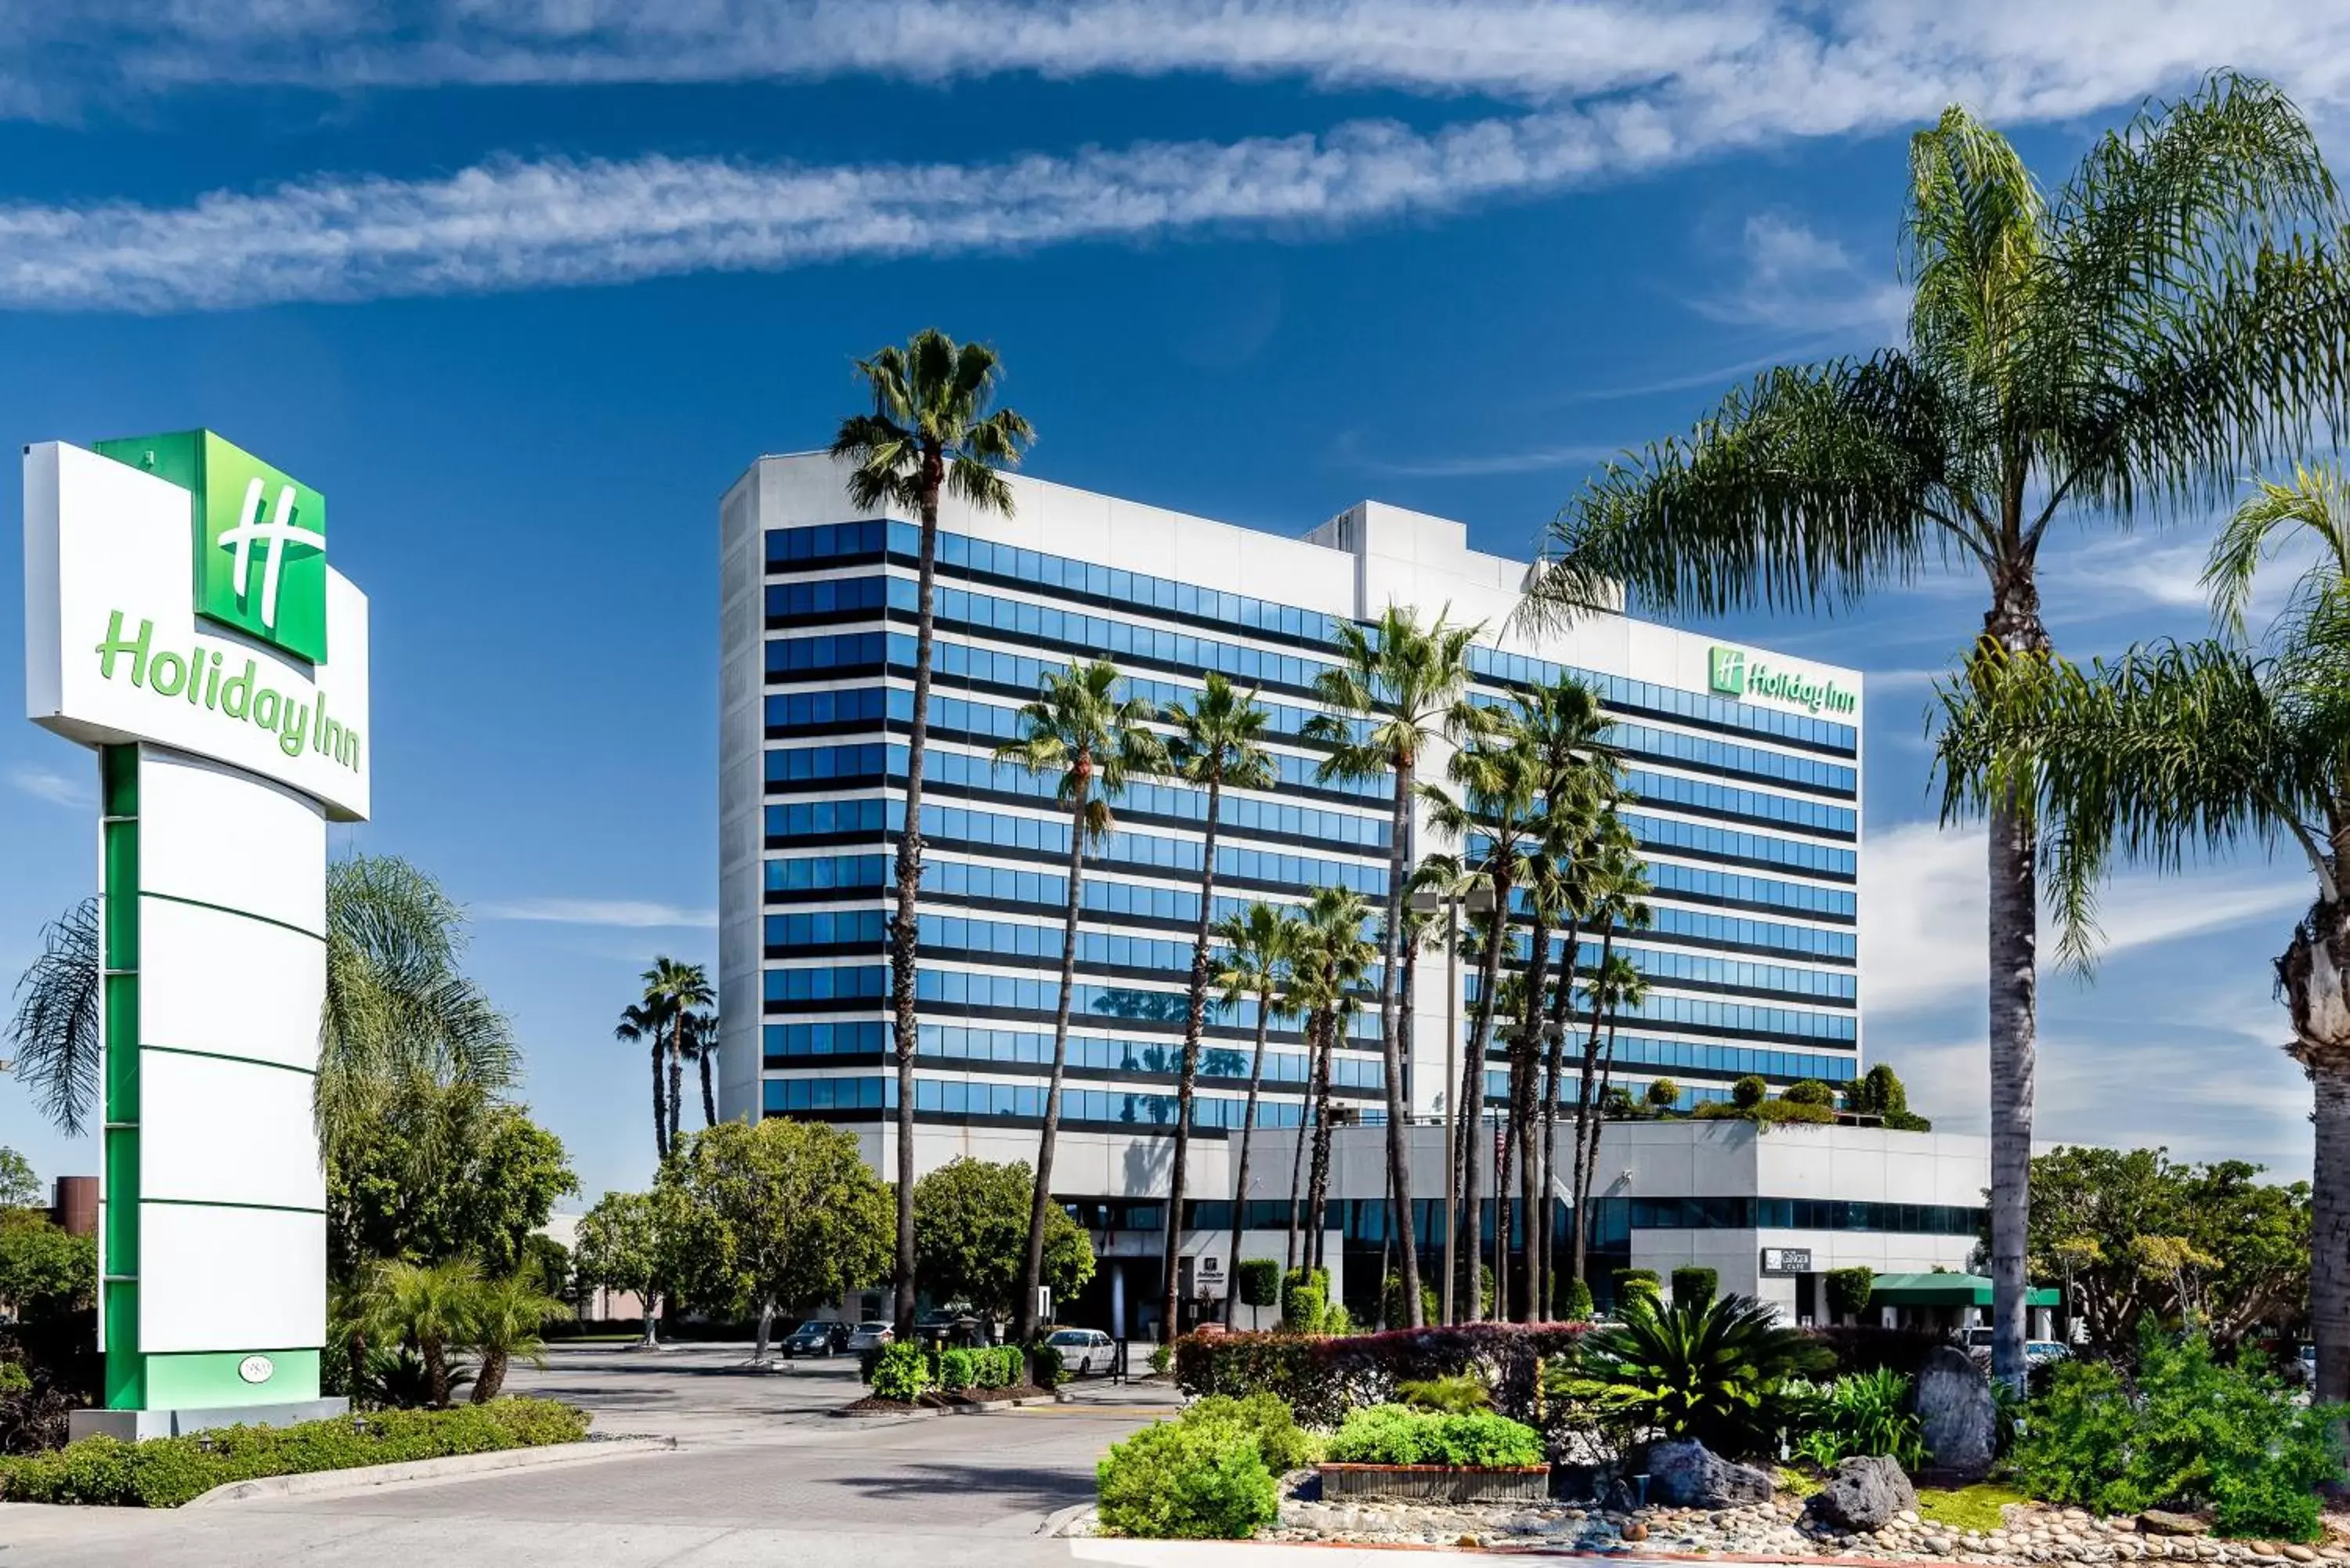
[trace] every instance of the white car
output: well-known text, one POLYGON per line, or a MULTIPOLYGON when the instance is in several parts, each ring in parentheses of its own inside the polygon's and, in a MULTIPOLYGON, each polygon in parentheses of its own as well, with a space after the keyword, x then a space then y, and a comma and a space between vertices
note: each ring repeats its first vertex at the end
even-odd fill
POLYGON ((1060 1352, 1066 1371, 1073 1376, 1111 1372, 1117 1353, 1115 1342, 1103 1331, 1076 1328, 1057 1329, 1048 1335, 1047 1342, 1060 1352))
POLYGON ((894 1328, 889 1323, 879 1320, 868 1320, 858 1324, 849 1338, 846 1348, 853 1355, 885 1347, 894 1343, 894 1328))

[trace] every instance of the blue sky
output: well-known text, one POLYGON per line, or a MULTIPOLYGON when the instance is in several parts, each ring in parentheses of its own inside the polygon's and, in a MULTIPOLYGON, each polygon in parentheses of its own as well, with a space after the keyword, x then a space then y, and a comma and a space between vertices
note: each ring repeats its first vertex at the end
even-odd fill
MULTIPOLYGON (((714 501, 756 453, 819 445, 854 401, 848 358, 928 324, 997 345, 1044 477, 1288 533, 1368 496, 1467 520, 1480 547, 1523 554, 1599 458, 1681 427, 1760 364, 1866 348, 1898 333, 1898 227, 1908 133, 1956 99, 2003 125, 2053 183, 2095 133, 2221 63, 2277 76, 2342 151, 2350 16, 2306 4, 2045 4, 1666 6, 1496 0, 1064 0, 1064 4, 620 0, 58 0, 0 16, 0 421, 16 443, 211 425, 327 493, 339 565, 374 598, 377 821, 338 840, 416 857, 473 908, 475 968, 521 1030, 534 1110, 570 1144, 588 1197, 649 1176, 643 1064, 609 1030, 652 953, 714 958, 714 501)), ((2284 1057, 2266 966, 2308 893, 2298 867, 2245 862, 2117 884, 2106 906, 2115 949, 2093 990, 2054 979, 2043 1026, 2041 1132, 2307 1169, 2306 1086, 2284 1057)), ((1931 826, 1921 722, 1928 681, 1980 623, 1982 587, 1951 577, 1829 619, 1739 617, 1738 635, 1870 670, 1867 1045, 1947 1127, 1979 1127, 1982 1095, 1981 840, 1931 826)), ((93 882, 88 765, 74 748, 22 723, 0 727, 0 974, 20 970, 40 925, 93 882)), ((2067 534, 2044 568, 2058 640, 2077 655, 2205 626, 2194 584, 2210 522, 2128 535, 2067 534)), ((0 1132, 47 1173, 94 1168, 0 1085, 0 1132)), ((0 554, 0 603, 21 604, 14 549, 0 554)), ((0 687, 21 680, 13 636, 0 640, 0 687)))

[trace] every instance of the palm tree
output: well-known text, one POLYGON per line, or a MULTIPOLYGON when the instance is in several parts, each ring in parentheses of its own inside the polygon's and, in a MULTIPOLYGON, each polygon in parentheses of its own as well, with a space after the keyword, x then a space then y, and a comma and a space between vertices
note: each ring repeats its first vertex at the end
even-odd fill
POLYGON ((714 1005, 715 996, 704 967, 658 955, 642 976, 645 1005, 662 1020, 668 1032, 667 1132, 666 1149, 674 1149, 677 1146, 687 1038, 693 1015, 714 1005))
MULTIPOLYGON (((1236 1279, 1250 1190, 1251 1144, 1259 1101, 1267 1037, 1274 1016, 1284 1009, 1280 998, 1303 926, 1294 912, 1259 900, 1217 924, 1214 933, 1224 953, 1214 979, 1221 1008, 1235 1010, 1253 998, 1258 1017, 1233 1189, 1232 1235, 1228 1255, 1236 1279)), ((1227 1289, 1225 1324, 1232 1325, 1238 1292, 1227 1289)))
MULTIPOLYGON (((1628 987, 1645 985, 1638 970, 1615 953, 1614 941, 1617 929, 1647 929, 1654 920, 1645 898, 1650 888, 1642 865, 1624 843, 1612 843, 1591 871, 1592 920, 1601 929, 1601 952, 1586 989, 1591 1000, 1591 1023, 1582 1058, 1576 1112, 1575 1168, 1578 1175, 1572 1279, 1585 1280, 1587 1194, 1580 1185, 1596 1155, 1599 1133, 1596 1118, 1601 1101, 1598 1083, 1601 1033, 1605 1019, 1622 1007, 1638 1003, 1628 987)), ((1562 981, 1573 980, 1572 972, 1562 974, 1562 981)))
POLYGON ((1413 857, 1410 833, 1418 761, 1430 742, 1451 739, 1480 727, 1479 711, 1468 701, 1469 649, 1480 628, 1450 626, 1441 612, 1432 626, 1422 628, 1413 609, 1390 605, 1371 628, 1341 623, 1335 642, 1336 663, 1316 677, 1315 691, 1326 709, 1300 729, 1305 739, 1332 746, 1316 778, 1367 779, 1393 774, 1388 872, 1382 941, 1379 999, 1387 1106, 1387 1150, 1396 1226, 1402 1231, 1401 1271, 1409 1327, 1422 1326, 1417 1246, 1406 1220, 1411 1210, 1407 1114, 1397 1012, 1398 961, 1405 877, 1413 857))
MULTIPOLYGON (((519 1054, 508 1022, 463 972, 464 911, 431 876, 398 857, 360 855, 332 862, 328 868, 326 981, 313 1116, 322 1153, 370 1132, 388 1101, 417 1083, 471 1087, 490 1095, 511 1086, 519 1074, 519 1054)), ((86 901, 44 929, 41 952, 19 981, 10 1033, 17 1075, 62 1131, 78 1133, 96 1097, 101 1042, 94 1004, 101 980, 94 901, 86 901)), ((428 1140, 416 1148, 421 1160, 443 1153, 428 1140)))
POLYGON ((1033 1334, 1051 1195, 1050 1182, 1058 1127, 1077 948, 1087 846, 1106 838, 1114 826, 1109 804, 1121 796, 1130 777, 1162 773, 1167 765, 1165 747, 1146 725, 1155 711, 1144 698, 1119 695, 1122 678, 1113 663, 1098 660, 1045 673, 1039 696, 1023 707, 1016 717, 1023 737, 996 748, 995 761, 1017 765, 1032 774, 1056 776, 1055 798, 1069 812, 1069 857, 1053 1061, 1045 1103, 1018 1303, 1018 1337, 1024 1344, 1033 1334))
POLYGON ((574 1316, 568 1304, 546 1292, 540 1281, 523 1273, 476 1284, 467 1306, 463 1342, 480 1355, 480 1364, 469 1397, 473 1404, 485 1404, 501 1393, 509 1365, 516 1357, 542 1369, 546 1366, 544 1328, 574 1316))
POLYGON ((667 1158, 671 1147, 670 1119, 668 1116, 664 1069, 669 1033, 666 1021, 657 1005, 649 1002, 627 1004, 614 1031, 615 1039, 624 1044, 648 1045, 650 1061, 653 1121, 657 1163, 667 1158))
MULTIPOLYGON (((1594 1105, 1604 1109, 1612 1083, 1617 1022, 1626 1011, 1636 1009, 1646 1000, 1648 987, 1645 974, 1626 956, 1618 952, 1606 957, 1595 971, 1588 988, 1596 1017, 1606 1019, 1607 1039, 1601 1056, 1600 1075, 1594 1105)), ((1574 1279, 1583 1280, 1588 1231, 1586 1221, 1605 1119, 1594 1121, 1589 1139, 1583 1139, 1579 1124, 1573 1204, 1576 1232, 1573 1251, 1574 1279)))
POLYGON ((2311 1076, 2315 1105, 2310 1309, 2320 1402, 2350 1397, 2350 1012, 2342 1003, 2350 970, 2350 481, 2332 466, 2297 469, 2291 485, 2262 483, 2218 536, 2204 576, 2227 639, 2137 649, 2085 670, 2062 659, 1985 655, 1939 692, 1943 719, 1937 743, 1947 816, 2012 796, 2050 825, 2041 860, 2066 964, 2086 972, 2097 956, 2096 892, 2115 855, 2175 870, 2191 851, 2291 842, 2312 869, 2316 894, 2274 966, 2293 1035, 2286 1048, 2311 1076), (2242 646, 2243 614, 2262 561, 2289 533, 2308 536, 2315 555, 2260 650, 2242 646))
POLYGON ((939 507, 943 493, 960 497, 979 513, 1012 516, 1014 494, 998 469, 1016 466, 1035 432, 1017 411, 993 407, 1002 372, 994 350, 978 343, 958 344, 934 328, 924 328, 902 348, 889 345, 856 367, 872 400, 872 410, 845 418, 830 447, 831 456, 855 463, 847 483, 847 497, 861 511, 892 507, 914 513, 920 523, 915 661, 902 825, 895 869, 896 902, 891 932, 892 1001, 897 1075, 897 1252, 893 1272, 895 1327, 901 1339, 912 1333, 915 1313, 915 1222, 914 1218, 917 901, 921 872, 920 821, 933 653, 935 577, 939 507))
MULTIPOLYGON (((1878 584, 1907 582, 1930 560, 1960 560, 1981 570, 1991 590, 1984 637, 2010 653, 2045 650, 2036 559, 2052 521, 2192 513, 2245 472, 2350 420, 2350 286, 2334 247, 2341 203, 2310 128, 2271 84, 2217 72, 2189 98, 2148 109, 2092 147, 2063 190, 2046 197, 2006 140, 1957 106, 1913 139, 1905 228, 1908 274, 1915 289, 1906 343, 1866 358, 1769 369, 1692 431, 1606 470, 1557 520, 1554 551, 1533 583, 1523 614, 1537 623, 1636 597, 1659 608, 1711 614, 1753 604, 1840 605, 1878 584)), ((2004 800, 1989 810, 1991 1220, 1995 1376, 2021 1389, 2036 1015, 2035 825, 2004 800)))
POLYGON ((1201 787, 1207 794, 1201 868, 1170 1163, 1170 1195, 1166 1224, 1161 1319, 1170 1337, 1178 1322, 1177 1267, 1196 1075, 1211 976, 1210 936, 1214 898, 1222 794, 1224 787, 1269 791, 1275 782, 1274 766, 1261 742, 1272 716, 1257 704, 1255 689, 1241 694, 1222 674, 1207 672, 1202 691, 1188 704, 1168 704, 1160 715, 1176 732, 1167 744, 1169 775, 1201 787))
POLYGON ((1324 1220, 1335 1119, 1332 1113, 1332 1057, 1340 1042, 1352 1036, 1352 1024, 1362 1005, 1361 987, 1377 950, 1363 933, 1372 916, 1367 901, 1353 888, 1326 886, 1315 890, 1304 918, 1309 932, 1295 962, 1310 1005, 1309 1039, 1318 1036, 1320 1044, 1312 1057, 1311 1093, 1314 1106, 1312 1144, 1304 1213, 1315 1221, 1305 1239, 1306 1267, 1324 1268, 1326 1229, 1324 1220))
MULTIPOLYGON (((720 1018, 715 1011, 697 1010, 688 1012, 680 1044, 684 1058, 696 1064, 706 1127, 714 1127, 717 1121, 712 1065, 720 1054, 720 1018)), ((672 1134, 676 1126, 672 1114, 672 1134)))
POLYGON ((358 1303, 358 1319, 369 1341, 387 1345, 411 1344, 425 1365, 428 1403, 436 1409, 448 1407, 452 1387, 452 1350, 464 1344, 473 1325, 473 1308, 483 1282, 479 1266, 467 1258, 427 1265, 401 1260, 380 1261, 369 1276, 358 1303))

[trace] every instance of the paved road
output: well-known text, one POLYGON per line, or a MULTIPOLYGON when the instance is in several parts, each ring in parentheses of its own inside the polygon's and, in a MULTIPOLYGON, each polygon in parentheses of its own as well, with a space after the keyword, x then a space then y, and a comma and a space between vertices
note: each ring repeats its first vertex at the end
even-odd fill
MULTIPOLYGON (((0 1505, 0 1568, 48 1563, 101 1568, 194 1568, 217 1564, 334 1563, 339 1568, 424 1568, 476 1563, 515 1568, 811 1563, 940 1568, 966 1563, 1071 1563, 1072 1545, 1035 1535, 1049 1513, 1091 1497, 1094 1463, 1114 1440, 1167 1411, 1169 1392, 1081 1385, 1077 1402, 971 1416, 845 1420, 824 1414, 856 1395, 853 1363, 814 1364, 780 1376, 743 1371, 743 1347, 694 1347, 655 1354, 588 1348, 557 1353, 547 1370, 515 1379, 521 1388, 568 1398, 596 1411, 598 1432, 672 1434, 681 1446, 672 1452, 341 1495, 156 1513, 0 1505)), ((1090 1560, 1147 1562, 1107 1554, 1087 1546, 1090 1560)))

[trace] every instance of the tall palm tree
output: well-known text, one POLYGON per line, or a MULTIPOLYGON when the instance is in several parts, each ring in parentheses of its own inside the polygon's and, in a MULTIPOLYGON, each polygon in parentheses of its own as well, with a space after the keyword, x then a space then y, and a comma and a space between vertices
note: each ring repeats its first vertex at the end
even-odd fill
MULTIPOLYGON (((1524 614, 1536 622, 1614 603, 1624 591, 1660 608, 1711 613, 1755 604, 1840 605, 1942 559, 1971 564, 1989 584, 1985 638, 2010 653, 2046 649, 2036 569, 2045 532, 2061 514, 2091 520, 2189 513, 2217 497, 2238 476, 2350 420, 2350 284, 2336 249, 2340 199, 2307 123, 2272 85, 2219 72, 2184 100, 2152 107, 2093 146, 2062 191, 2045 196, 2007 140, 1956 106, 1913 139, 1905 228, 1907 273, 1915 286, 1906 343, 1866 358, 1769 369, 1681 439, 1607 468, 1559 517, 1553 553, 1531 587, 1524 614)), ((1995 1376, 2021 1388, 2036 1015, 2035 826, 2010 800, 1988 811, 1992 1272, 1995 1376)))
POLYGON ((917 902, 921 873, 920 826, 934 640, 934 605, 939 507, 942 494, 953 493, 979 512, 1011 516, 1015 503, 1000 469, 1016 466, 1035 434, 1026 419, 1012 410, 993 407, 1003 369, 993 348, 975 343, 958 344, 934 328, 924 328, 901 348, 888 346, 855 367, 873 403, 870 411, 844 419, 829 452, 855 464, 846 485, 852 504, 868 511, 889 507, 912 512, 920 522, 915 661, 902 825, 895 869, 896 902, 891 931, 892 1010, 898 1087, 896 1127, 897 1252, 893 1272, 895 1327, 900 1338, 911 1334, 915 1313, 915 1221, 914 1218, 917 902))
POLYGON ((687 1036, 698 1025, 691 1020, 714 1004, 715 995, 704 967, 659 955, 642 976, 645 1005, 660 1017, 667 1032, 667 1135, 665 1150, 677 1147, 687 1036))
POLYGON ((720 1017, 715 1011, 697 1010, 688 1014, 681 1043, 686 1058, 696 1064, 706 1128, 716 1125, 717 1118, 714 1095, 713 1064, 720 1054, 720 1017))
MULTIPOLYGON (((1257 1114, 1267 1038, 1274 1014, 1284 1010, 1281 998, 1303 924, 1293 911, 1260 901, 1218 923, 1213 931, 1223 954, 1214 978, 1222 1008, 1236 1011, 1243 1002, 1253 999, 1258 1018, 1233 1189, 1232 1232, 1228 1256, 1236 1280, 1250 1189, 1251 1144, 1257 1114)), ((1227 1289, 1225 1325, 1232 1324, 1237 1291, 1227 1289)))
POLYGON ((1335 1121, 1332 1112, 1333 1056, 1339 1044, 1353 1035, 1353 1022, 1362 1008, 1362 986, 1378 950, 1363 933, 1372 916, 1368 902, 1353 888, 1326 886, 1315 890, 1304 916, 1309 933, 1296 961, 1306 981, 1313 1009, 1308 1035, 1318 1034, 1321 1045, 1314 1056, 1311 1087, 1314 1106, 1312 1147, 1304 1213, 1315 1221, 1305 1238, 1307 1267, 1324 1268, 1326 1226, 1324 1222, 1335 1121))
POLYGON ((2194 851, 2290 843, 2311 868, 2316 894, 2275 963, 2276 988, 2290 1015, 2290 1053, 2310 1075, 2314 1096, 2310 1305, 2319 1401, 2350 1398, 2350 483, 2337 467, 2298 468, 2291 484, 2262 483, 2216 539, 2205 576, 2226 639, 2143 648, 2085 670, 2059 659, 1985 655, 1942 690, 1938 752, 1947 815, 1974 811, 2001 797, 2017 797, 2049 825, 2042 866, 2065 962, 2086 972, 2097 956, 2097 888, 2115 856, 2175 869, 2194 851), (2294 534, 2315 545, 2314 558, 2260 648, 2243 646, 2243 615, 2262 559, 2294 534))
POLYGON ((1156 713, 1147 700, 1121 693, 1122 677, 1113 663, 1098 660, 1045 673, 1039 695, 1018 711, 1021 738, 996 748, 995 761, 1017 765, 1034 775, 1055 777, 1055 798, 1069 814, 1069 856, 1054 1051, 1036 1166, 1018 1303, 1018 1334, 1024 1344, 1033 1334, 1048 1214, 1076 961, 1085 857, 1087 846, 1107 837, 1114 825, 1110 804, 1121 797, 1130 777, 1160 774, 1168 766, 1165 747, 1146 724, 1156 713))
MULTIPOLYGON (((430 875, 398 857, 359 855, 335 861, 328 867, 326 995, 322 1010, 314 1120, 322 1152, 370 1131, 387 1098, 419 1081, 497 1093, 515 1082, 521 1059, 508 1022, 463 972, 465 912, 430 875)), ((94 902, 87 901, 44 929, 42 950, 20 980, 8 1035, 16 1059, 15 1072, 61 1130, 73 1134, 84 1127, 98 1088, 100 1036, 95 1006, 101 978, 94 902)), ((421 1160, 442 1152, 427 1143, 416 1149, 421 1160)))
MULTIPOLYGON (((1458 797, 1433 784, 1421 787, 1432 831, 1461 846, 1459 853, 1430 856, 1426 873, 1431 879, 1461 888, 1481 884, 1492 899, 1480 935, 1477 999, 1458 1085, 1457 1147, 1448 1153, 1455 1164, 1460 1203, 1459 1233, 1478 1236, 1480 1214, 1478 1141, 1481 1137, 1486 1058, 1495 1017, 1508 1015, 1502 1008, 1503 960, 1516 946, 1510 921, 1514 891, 1532 877, 1543 851, 1539 780, 1533 754, 1520 745, 1515 726, 1505 717, 1481 720, 1478 732, 1453 753, 1447 770, 1458 797)), ((1474 1246, 1457 1254, 1456 1301, 1473 1303, 1479 1297, 1474 1246)), ((1528 1043, 1515 1035, 1510 1046, 1513 1092, 1508 1137, 1515 1138, 1519 1075, 1528 1043)), ((1509 1300, 1497 1280, 1497 1303, 1509 1300)), ((1497 1216, 1502 1194, 1496 1187, 1497 1216)))
POLYGON ((1405 877, 1413 858, 1410 830, 1419 758, 1431 742, 1452 739, 1479 728, 1479 711, 1467 700, 1470 647, 1481 627, 1449 625, 1442 612, 1426 628, 1410 608, 1390 605, 1371 628, 1342 623, 1336 637, 1336 663, 1316 678, 1316 693, 1327 711, 1315 715, 1300 731, 1304 738, 1333 747, 1317 778, 1367 779, 1393 776, 1388 873, 1382 942, 1379 1000, 1388 1115, 1387 1148, 1396 1225, 1403 1232, 1400 1262, 1409 1327, 1422 1326, 1417 1246, 1405 1220, 1411 1209, 1404 1076, 1398 1026, 1399 945, 1405 877))
MULTIPOLYGON (((1605 1021, 1626 1006, 1635 1006, 1645 993, 1645 981, 1637 969, 1614 950, 1617 929, 1647 929, 1654 921, 1645 899, 1649 886, 1640 861, 1619 844, 1593 872, 1593 920, 1601 931, 1601 950, 1586 990, 1591 1000, 1591 1024, 1583 1053, 1576 1112, 1575 1160, 1580 1184, 1596 1153, 1599 1135, 1598 1116, 1605 1090, 1599 1083, 1601 1033, 1605 1021)), ((1573 1279, 1586 1279, 1587 1190, 1579 1185, 1575 1200, 1575 1240, 1572 1251, 1573 1279)), ((1611 1066, 1613 1035, 1609 1036, 1611 1066)), ((1574 977, 1563 973, 1562 982, 1574 977)))
POLYGON ((657 1163, 666 1159, 671 1146, 664 1067, 669 1038, 668 1023, 658 1005, 646 1002, 624 1006, 613 1037, 623 1044, 646 1045, 650 1052, 653 1120, 657 1163))
MULTIPOLYGON (((1595 971, 1589 984, 1596 1016, 1607 1020, 1607 1033, 1596 1105, 1604 1107, 1612 1079, 1617 1023, 1624 1012, 1639 1007, 1647 996, 1647 977, 1622 953, 1608 955, 1595 971)), ((1584 1280, 1588 1228, 1586 1221, 1598 1155, 1600 1123, 1595 1121, 1593 1134, 1587 1140, 1578 1136, 1573 1200, 1576 1233, 1573 1250, 1574 1280, 1584 1280)))
POLYGON ((1211 927, 1214 900, 1222 796, 1224 787, 1269 791, 1277 780, 1271 758, 1261 742, 1272 715, 1257 704, 1255 688, 1243 694, 1222 674, 1207 672, 1202 691, 1188 703, 1168 704, 1160 715, 1175 731, 1166 744, 1169 775, 1201 787, 1206 795, 1201 871, 1179 1079, 1170 1167, 1170 1193, 1165 1233, 1161 1320, 1171 1336, 1178 1321, 1177 1265, 1199 1054, 1211 981, 1211 927))

